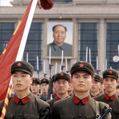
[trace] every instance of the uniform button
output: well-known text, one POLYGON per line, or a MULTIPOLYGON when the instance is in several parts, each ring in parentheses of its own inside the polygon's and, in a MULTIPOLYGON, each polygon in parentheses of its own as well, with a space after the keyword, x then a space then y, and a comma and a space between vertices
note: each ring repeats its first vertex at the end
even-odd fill
POLYGON ((21 114, 18 114, 18 116, 21 116, 21 114))
POLYGON ((79 115, 79 118, 83 117, 81 116, 83 115, 79 115))

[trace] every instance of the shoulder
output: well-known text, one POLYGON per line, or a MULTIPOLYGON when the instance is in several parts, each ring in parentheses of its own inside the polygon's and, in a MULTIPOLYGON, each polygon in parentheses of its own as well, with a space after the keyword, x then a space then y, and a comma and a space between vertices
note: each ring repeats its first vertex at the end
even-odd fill
POLYGON ((54 107, 62 107, 63 106, 64 107, 66 105, 71 104, 72 100, 72 97, 69 97, 69 98, 57 101, 54 103, 54 107))
POLYGON ((104 94, 101 95, 97 97, 92 98, 94 99, 96 99, 94 100, 99 101, 104 98, 104 94))

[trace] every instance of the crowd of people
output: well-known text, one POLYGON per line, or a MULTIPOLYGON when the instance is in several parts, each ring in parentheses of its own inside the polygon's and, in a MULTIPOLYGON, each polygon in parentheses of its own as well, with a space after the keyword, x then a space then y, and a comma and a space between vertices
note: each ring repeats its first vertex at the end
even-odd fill
MULTIPOLYGON (((14 93, 15 94, 11 96, 5 116, 6 119, 79 119, 77 118, 86 119, 99 119, 101 118, 99 117, 104 117, 100 119, 117 119, 119 118, 119 87, 118 80, 119 76, 118 72, 114 69, 107 69, 103 72, 101 77, 99 74, 94 73, 94 68, 90 63, 83 61, 79 61, 74 64, 73 65, 70 70, 70 74, 64 72, 60 72, 56 74, 54 74, 50 80, 46 78, 41 79, 33 77, 33 73, 34 69, 32 65, 29 63, 25 61, 17 61, 11 66, 12 82, 14 93), (49 91, 49 87, 52 88, 52 93, 50 92, 49 91), (50 100, 48 96, 48 95, 50 94, 50 100)), ((0 102, 0 112, 2 111, 4 100, 0 102)))

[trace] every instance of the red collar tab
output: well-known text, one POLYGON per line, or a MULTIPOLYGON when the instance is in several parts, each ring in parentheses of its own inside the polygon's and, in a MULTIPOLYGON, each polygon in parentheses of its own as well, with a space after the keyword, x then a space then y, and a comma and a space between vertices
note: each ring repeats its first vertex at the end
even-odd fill
POLYGON ((21 100, 22 104, 23 102, 23 104, 29 100, 29 97, 28 96, 24 97, 26 98, 20 99, 18 99, 15 95, 14 100, 17 104, 21 101, 20 100, 21 100))
POLYGON ((57 97, 57 101, 61 100, 61 98, 57 97))
POLYGON ((79 67, 82 68, 83 68, 84 65, 83 64, 79 64, 79 67))
POLYGON ((116 96, 114 95, 110 97, 109 97, 106 93, 104 97, 108 100, 112 100, 111 101, 115 99, 116 96))
POLYGON ((109 74, 112 74, 112 71, 110 69, 109 74))
POLYGON ((63 76, 63 73, 60 73, 60 76, 63 76))
POLYGON ((58 95, 54 94, 54 98, 55 97, 58 95))
POLYGON ((19 63, 18 62, 17 67, 21 67, 21 63, 19 63))
POLYGON ((99 94, 98 94, 94 96, 93 95, 89 95, 91 96, 91 98, 99 96, 99 94))
POLYGON ((77 105, 79 102, 83 102, 81 103, 84 104, 89 101, 89 97, 87 97, 81 100, 75 96, 74 95, 73 99, 76 103, 77 105))

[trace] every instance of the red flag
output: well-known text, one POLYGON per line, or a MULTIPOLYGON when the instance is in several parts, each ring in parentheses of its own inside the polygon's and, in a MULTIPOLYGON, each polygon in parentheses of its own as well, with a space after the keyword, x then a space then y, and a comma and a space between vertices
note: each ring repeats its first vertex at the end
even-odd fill
MULTIPOLYGON (((22 40, 24 40, 23 38, 24 32, 29 15, 33 0, 32 0, 29 5, 21 19, 18 25, 11 38, 7 46, 0 57, 0 100, 6 99, 5 98, 7 91, 10 81, 11 77, 10 69, 12 64, 16 61, 16 57, 17 57, 20 46, 22 40)), ((19 60, 21 60, 20 58, 19 60)))

